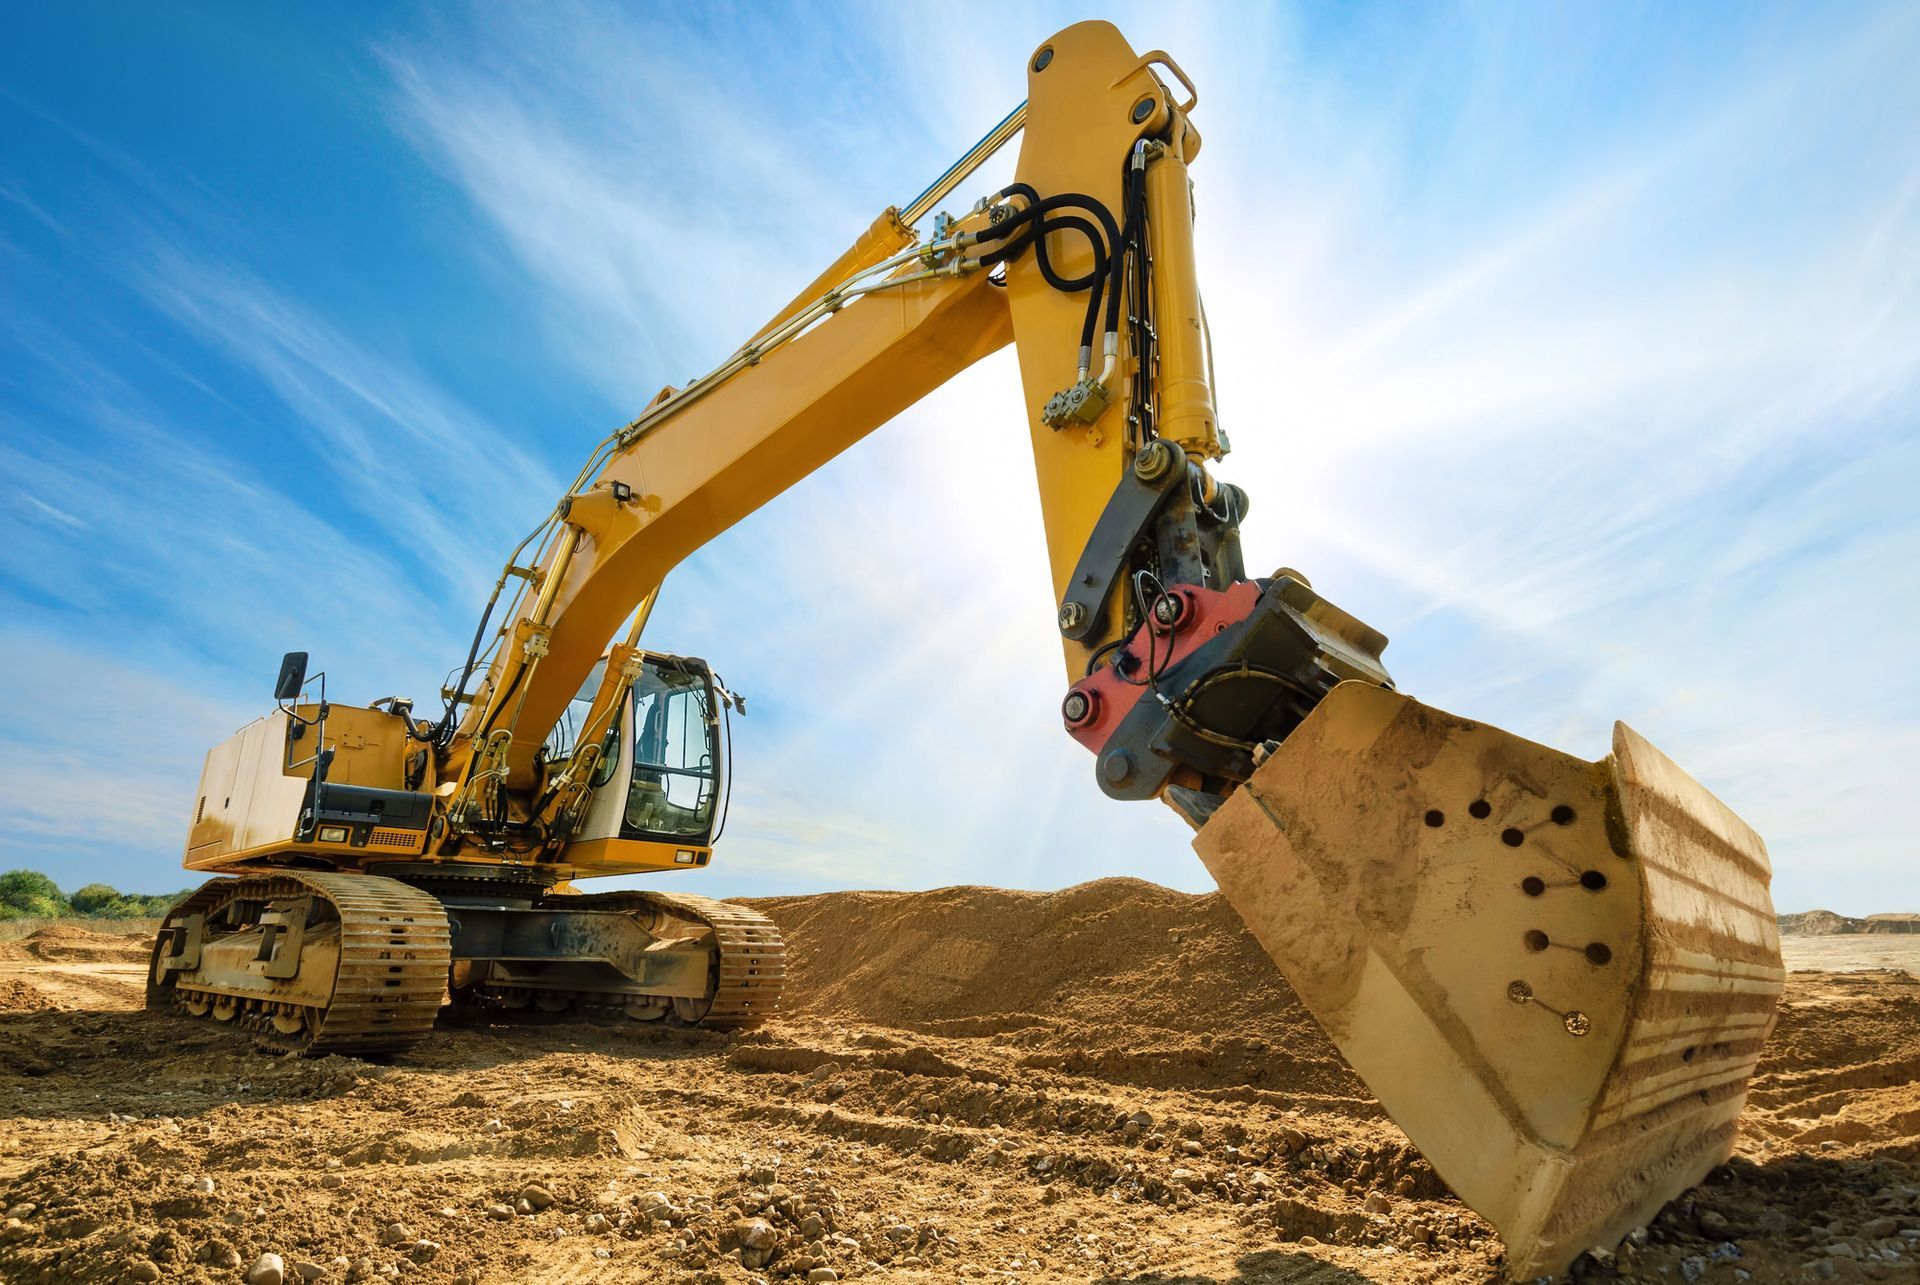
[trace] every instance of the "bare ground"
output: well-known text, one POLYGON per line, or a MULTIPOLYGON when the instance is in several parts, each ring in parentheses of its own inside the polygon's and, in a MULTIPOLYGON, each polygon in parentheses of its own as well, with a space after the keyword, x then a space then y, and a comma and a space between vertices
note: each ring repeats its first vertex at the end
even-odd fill
MULTIPOLYGON (((629 1023, 443 1028, 401 1064, 273 1056, 222 1030, 140 1010, 145 943, 60 925, 0 946, 0 1272, 6 1281, 154 1279, 237 1282, 264 1252, 330 1281, 786 1281, 826 1267, 843 1279, 1311 1283, 1487 1282, 1502 1270, 1499 1242, 1448 1191, 1353 1077, 1222 901, 1115 879, 1047 895, 972 888, 917 894, 855 893, 759 902, 785 928, 797 958, 791 1014, 760 1032, 730 1037, 629 1023), (740 1226, 765 1218, 775 1257, 741 1265, 740 1226)), ((1642 1244, 1580 1269, 1586 1280, 1920 1279, 1920 981, 1886 966, 1880 972, 1797 972, 1751 1099, 1738 1158, 1664 1213, 1642 1244)), ((1874 963, 1920 966, 1918 937, 1907 956, 1874 963)))

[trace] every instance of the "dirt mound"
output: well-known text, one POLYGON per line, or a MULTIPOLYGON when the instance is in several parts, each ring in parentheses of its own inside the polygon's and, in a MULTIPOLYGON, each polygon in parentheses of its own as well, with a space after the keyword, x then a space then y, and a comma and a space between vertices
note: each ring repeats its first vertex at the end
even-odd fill
POLYGON ((1052 1049, 1069 1069, 1097 1069, 1136 1082, 1181 1085, 1236 1083, 1336 1095, 1368 1096, 1279 972, 1221 895, 1190 895, 1134 879, 1103 879, 1047 894, 966 885, 919 893, 853 892, 752 902, 779 924, 790 945, 792 1012, 798 1017, 843 1019, 956 1036, 1019 1034, 1038 1065, 1052 1049))
POLYGON ((1920 932, 1920 914, 1900 912, 1874 914, 1861 918, 1843 916, 1828 910, 1817 909, 1809 911, 1778 915, 1779 932, 1784 936, 1815 936, 1920 932))
MULTIPOLYGON (((1300 1285, 1484 1285, 1501 1277, 1500 1247, 1351 1078, 1220 899, 1107 880, 1051 895, 965 887, 918 894, 854 893, 764 901, 794 944, 796 1006, 764 1029, 727 1036, 633 1021, 442 1023, 422 1047, 395 1063, 265 1056, 235 1031, 142 1010, 143 964, 24 953, 115 945, 65 928, 0 959, 0 1281, 237 1280, 265 1252, 322 1282, 638 1282, 803 1283, 816 1263, 858 1281, 1300 1285), (743 1262, 742 1226, 761 1218, 778 1257, 743 1262)), ((1891 967, 1875 972, 1794 972, 1742 1121, 1738 1157, 1675 1202, 1613 1258, 1581 1266, 1583 1284, 1912 1280, 1920 1250, 1920 980, 1891 967)), ((1920 936, 1839 938, 1883 944, 1903 968, 1920 961, 1920 936)))
POLYGON ((0 942, 0 959, 58 962, 82 961, 99 962, 141 962, 147 960, 151 947, 147 934, 105 932, 73 924, 61 923, 44 927, 16 941, 0 942))

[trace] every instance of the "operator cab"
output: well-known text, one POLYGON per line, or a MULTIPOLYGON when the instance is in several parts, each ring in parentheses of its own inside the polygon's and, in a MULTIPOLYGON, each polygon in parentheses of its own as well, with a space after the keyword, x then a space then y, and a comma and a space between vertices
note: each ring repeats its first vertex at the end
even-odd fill
MULTIPOLYGON (((725 716, 738 702, 718 684, 705 660, 645 652, 640 673, 620 702, 602 741, 602 755, 593 777, 594 799, 572 841, 567 859, 579 864, 636 866, 640 868, 704 865, 719 826, 724 822, 727 783, 723 770, 725 716), (641 845, 659 852, 646 859, 641 845)), ((561 768, 571 756, 605 674, 606 659, 596 665, 547 740, 545 758, 551 770, 561 768)))

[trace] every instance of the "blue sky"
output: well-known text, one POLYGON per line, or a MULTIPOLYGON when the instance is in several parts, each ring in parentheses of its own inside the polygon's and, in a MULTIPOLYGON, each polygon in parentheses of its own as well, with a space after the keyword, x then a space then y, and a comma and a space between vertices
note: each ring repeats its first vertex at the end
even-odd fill
MULTIPOLYGON (((972 9, 964 29, 930 6, 14 7, 0 43, 0 863, 141 889, 171 888, 202 752, 263 709, 279 652, 312 649, 340 700, 436 691, 501 560, 605 430, 730 350, 886 205, 906 199, 1021 97, 1026 54, 1081 11, 1038 3, 972 9)), ((1387 657, 1405 691, 1578 754, 1599 756, 1615 717, 1632 723, 1747 817, 1770 842, 1782 908, 1920 909, 1920 844, 1907 814, 1920 793, 1920 508, 1920 11, 1910 6, 1232 6, 1110 11, 1138 48, 1168 48, 1199 83, 1198 238, 1234 479, 1252 493, 1249 564, 1290 565, 1394 639, 1387 657)), ((649 641, 707 657, 748 697, 731 829, 702 887, 722 894, 974 882, 1046 888, 1113 873, 1208 886, 1171 814, 1107 801, 1055 718, 1061 678, 1033 484, 998 467, 1026 434, 1012 359, 979 366, 707 549, 670 580, 649 641)))

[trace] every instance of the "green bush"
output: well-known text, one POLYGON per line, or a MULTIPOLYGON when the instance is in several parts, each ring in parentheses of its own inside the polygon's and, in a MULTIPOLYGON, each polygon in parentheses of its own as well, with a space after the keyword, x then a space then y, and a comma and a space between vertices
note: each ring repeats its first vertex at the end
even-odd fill
POLYGON ((33 916, 46 917, 60 917, 73 913, 68 900, 51 878, 36 871, 16 870, 0 874, 0 908, 12 912, 6 918, 33 916))
POLYGON ((192 890, 168 894, 123 894, 109 885, 97 882, 83 887, 69 897, 62 893, 51 878, 36 871, 16 870, 0 875, 0 921, 28 918, 51 918, 74 917, 108 919, 154 918, 163 916, 192 890))
POLYGON ((95 883, 83 887, 72 894, 69 900, 74 914, 82 916, 111 916, 124 899, 120 893, 109 885, 95 883))

